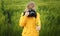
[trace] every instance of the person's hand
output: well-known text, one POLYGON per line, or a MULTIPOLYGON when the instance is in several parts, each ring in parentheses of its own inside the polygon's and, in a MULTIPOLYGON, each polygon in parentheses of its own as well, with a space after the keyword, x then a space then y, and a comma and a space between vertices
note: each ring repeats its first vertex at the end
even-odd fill
POLYGON ((25 16, 28 16, 29 14, 29 12, 25 12, 25 16))
POLYGON ((36 26, 36 30, 38 31, 42 28, 40 26, 36 26))

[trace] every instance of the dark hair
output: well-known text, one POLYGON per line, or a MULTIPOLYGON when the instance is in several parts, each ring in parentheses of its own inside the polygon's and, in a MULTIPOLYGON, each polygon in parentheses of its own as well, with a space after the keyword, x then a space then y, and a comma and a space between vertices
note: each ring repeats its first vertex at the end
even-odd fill
MULTIPOLYGON (((35 19, 37 15, 36 11, 31 9, 31 10, 28 11, 29 13, 28 17, 35 17, 35 19)), ((23 15, 24 17, 25 13, 25 11, 23 15)))

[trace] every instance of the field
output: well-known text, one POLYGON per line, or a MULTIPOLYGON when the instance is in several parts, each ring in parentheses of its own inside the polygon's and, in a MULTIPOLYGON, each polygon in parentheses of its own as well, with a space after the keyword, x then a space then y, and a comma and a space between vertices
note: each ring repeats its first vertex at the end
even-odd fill
MULTIPOLYGON (((0 0, 0 36, 21 36, 22 31, 23 27, 22 29, 19 25, 19 21, 21 12, 23 12, 28 2, 32 1, 30 0, 0 0)), ((35 2, 36 6, 37 13, 38 12, 39 12, 41 17, 41 22, 42 28, 40 32, 40 36, 60 36, 60 0, 32 0, 35 2)))

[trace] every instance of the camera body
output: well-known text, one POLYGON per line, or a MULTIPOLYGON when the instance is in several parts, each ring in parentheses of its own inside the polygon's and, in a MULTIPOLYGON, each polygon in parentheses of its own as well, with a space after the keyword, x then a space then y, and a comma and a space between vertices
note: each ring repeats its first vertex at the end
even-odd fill
MULTIPOLYGON (((29 13, 28 17, 35 17, 35 19, 37 15, 36 11, 31 9, 31 10, 28 11, 29 13)), ((22 15, 25 15, 25 11, 24 14, 22 15)))

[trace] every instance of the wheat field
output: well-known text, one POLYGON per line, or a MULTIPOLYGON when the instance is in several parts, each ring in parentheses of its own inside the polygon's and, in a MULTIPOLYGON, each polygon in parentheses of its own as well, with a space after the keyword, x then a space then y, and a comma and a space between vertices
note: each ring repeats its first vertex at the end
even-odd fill
POLYGON ((19 25, 19 20, 21 12, 23 12, 28 2, 33 1, 34 1, 36 5, 36 9, 38 13, 39 11, 41 18, 41 23, 42 27, 40 32, 40 36, 60 36, 60 0, 0 0, 0 36, 21 36, 21 35, 23 28, 22 29, 19 25))

